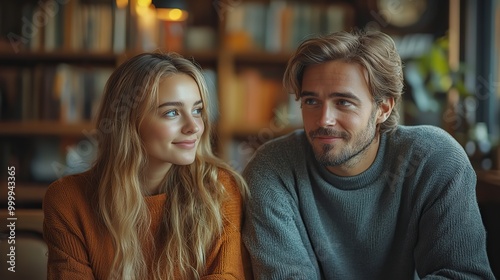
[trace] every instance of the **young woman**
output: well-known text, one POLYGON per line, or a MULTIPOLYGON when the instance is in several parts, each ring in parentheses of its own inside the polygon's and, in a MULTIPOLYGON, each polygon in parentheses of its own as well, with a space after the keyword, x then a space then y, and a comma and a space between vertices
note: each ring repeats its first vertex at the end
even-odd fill
POLYGON ((48 245, 48 279, 245 279, 247 256, 241 241, 240 232, 243 201, 247 194, 247 188, 242 178, 213 154, 211 148, 210 125, 208 121, 207 87, 199 68, 190 61, 175 54, 145 53, 133 57, 118 67, 108 80, 96 123, 99 145, 97 158, 91 170, 80 174, 63 177, 49 186, 44 199, 44 237, 48 245))

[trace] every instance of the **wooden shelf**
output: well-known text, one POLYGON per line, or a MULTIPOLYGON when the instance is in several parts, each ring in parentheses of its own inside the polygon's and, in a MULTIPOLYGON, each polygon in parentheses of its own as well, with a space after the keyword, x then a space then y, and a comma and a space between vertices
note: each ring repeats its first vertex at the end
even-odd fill
POLYGON ((10 135, 11 136, 37 136, 35 135, 48 136, 52 135, 57 136, 83 136, 85 131, 89 132, 93 130, 94 126, 91 122, 73 123, 64 123, 53 121, 8 121, 6 122, 0 122, 0 136, 10 135))
POLYGON ((480 171, 476 171, 477 177, 477 195, 479 203, 489 203, 491 202, 496 203, 500 203, 500 170, 480 171))
MULTIPOLYGON (((186 50, 181 52, 177 52, 185 58, 189 59, 193 59, 203 67, 208 66, 215 66, 218 60, 219 51, 215 50, 195 51, 186 50)), ((123 62, 127 59, 139 54, 145 52, 144 50, 130 50, 123 54, 116 56, 119 58, 119 62, 123 62)), ((165 50, 159 50, 164 53, 168 53, 171 51, 165 50)))
POLYGON ((207 65, 213 64, 215 65, 218 59, 218 51, 213 50, 213 51, 208 50, 206 51, 188 51, 188 50, 181 53, 184 57, 189 59, 193 58, 196 62, 202 65, 207 65))
POLYGON ((102 52, 104 53, 97 52, 75 51, 56 51, 52 52, 36 51, 27 51, 15 52, 11 50, 0 50, 0 61, 4 64, 25 64, 48 63, 72 63, 105 64, 114 66, 118 60, 120 54, 117 54, 109 52, 102 52))
POLYGON ((233 55, 236 63, 255 64, 264 64, 273 65, 271 64, 285 65, 291 56, 291 53, 286 53, 276 52, 278 53, 259 51, 252 51, 250 52, 235 52, 233 55))
MULTIPOLYGON (((42 202, 49 183, 44 184, 40 183, 23 183, 17 182, 14 192, 15 190, 16 209, 29 208, 41 208, 42 202)), ((2 196, 0 200, 0 205, 5 208, 7 204, 7 196, 2 196)), ((1 189, 3 193, 7 194, 6 182, 1 189)))
MULTIPOLYGON (((31 62, 35 61, 46 62, 89 62, 93 63, 104 62, 113 63, 121 57, 131 57, 145 51, 129 51, 125 53, 101 52, 75 51, 71 51, 65 50, 49 52, 43 51, 26 51, 16 52, 6 49, 0 49, 0 60, 3 62, 24 62, 22 61, 31 62)), ((193 57, 198 61, 210 62, 208 61, 216 62, 218 55, 218 51, 214 50, 200 51, 191 51, 187 50, 180 53, 187 58, 193 57)))

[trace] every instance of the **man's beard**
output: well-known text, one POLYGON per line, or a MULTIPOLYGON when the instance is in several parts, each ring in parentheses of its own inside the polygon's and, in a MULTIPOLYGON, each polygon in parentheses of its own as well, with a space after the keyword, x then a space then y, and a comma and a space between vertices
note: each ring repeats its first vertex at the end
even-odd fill
MULTIPOLYGON (((321 148, 321 152, 319 152, 313 148, 316 159, 322 166, 334 166, 345 165, 348 167, 353 167, 362 160, 362 157, 356 158, 365 151, 373 142, 377 136, 375 122, 374 118, 372 118, 369 123, 366 129, 359 135, 357 140, 352 147, 344 147, 342 151, 336 156, 329 154, 336 146, 332 144, 323 144, 321 148)), ((340 137, 347 143, 354 137, 346 132, 338 131, 337 130, 320 127, 317 130, 309 132, 310 139, 314 139, 315 136, 327 136, 340 137)))

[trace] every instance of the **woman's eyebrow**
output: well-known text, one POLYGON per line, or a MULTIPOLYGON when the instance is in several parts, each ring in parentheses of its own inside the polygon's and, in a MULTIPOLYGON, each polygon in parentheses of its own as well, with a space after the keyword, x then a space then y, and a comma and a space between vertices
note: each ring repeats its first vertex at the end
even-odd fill
POLYGON ((160 108, 166 106, 173 106, 180 107, 184 105, 184 103, 182 102, 175 101, 173 102, 167 102, 163 103, 158 106, 160 108))
MULTIPOLYGON (((158 108, 160 108, 166 106, 171 106, 180 107, 184 106, 184 102, 176 101, 172 101, 170 102, 166 102, 159 105, 158 108)), ((202 103, 202 100, 198 100, 192 105, 195 106, 202 103)))

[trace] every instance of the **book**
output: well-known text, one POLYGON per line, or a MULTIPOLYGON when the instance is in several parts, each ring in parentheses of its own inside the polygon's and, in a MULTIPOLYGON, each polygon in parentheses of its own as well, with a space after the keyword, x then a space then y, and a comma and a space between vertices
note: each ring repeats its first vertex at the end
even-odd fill
POLYGON ((115 5, 113 8, 113 52, 118 53, 124 52, 127 47, 127 24, 128 12, 127 7, 119 7, 115 5))
POLYGON ((0 118, 3 120, 17 120, 21 119, 20 109, 21 105, 20 97, 18 93, 20 89, 21 81, 21 68, 14 66, 2 66, 0 69, 0 118))
POLYGON ((186 27, 184 22, 168 21, 159 21, 159 28, 160 48, 167 51, 172 52, 176 52, 181 53, 184 49, 184 43, 185 31, 186 27))
POLYGON ((289 2, 282 0, 273 0, 268 3, 256 2, 245 2, 233 7, 227 11, 227 19, 225 25, 226 34, 225 38, 225 43, 228 48, 237 51, 245 51, 251 49, 260 49, 271 52, 289 52, 296 48, 299 43, 311 35, 318 35, 346 29, 350 25, 354 23, 352 19, 353 15, 352 8, 349 4, 324 4, 301 2, 289 2))
POLYGON ((219 104, 217 82, 217 72, 212 69, 207 68, 202 70, 202 73, 205 79, 207 85, 208 95, 208 101, 207 99, 210 114, 209 115, 209 122, 214 123, 218 121, 219 115, 219 104))

